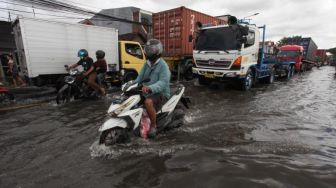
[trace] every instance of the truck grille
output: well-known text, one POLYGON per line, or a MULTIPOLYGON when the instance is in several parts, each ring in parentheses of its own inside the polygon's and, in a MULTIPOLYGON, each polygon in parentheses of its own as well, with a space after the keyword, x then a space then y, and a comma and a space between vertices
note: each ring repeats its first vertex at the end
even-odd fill
POLYGON ((212 68, 221 68, 226 69, 224 68, 229 68, 231 64, 231 61, 222 61, 206 60, 197 60, 196 62, 197 66, 201 67, 212 68))

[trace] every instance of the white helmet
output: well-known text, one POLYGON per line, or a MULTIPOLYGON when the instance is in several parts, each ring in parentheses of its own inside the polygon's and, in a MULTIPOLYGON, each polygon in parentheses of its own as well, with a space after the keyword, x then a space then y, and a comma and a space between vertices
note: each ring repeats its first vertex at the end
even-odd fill
POLYGON ((163 51, 163 47, 161 42, 159 40, 155 39, 151 39, 147 41, 144 48, 144 52, 148 60, 152 61, 157 59, 162 56, 161 55, 163 51))

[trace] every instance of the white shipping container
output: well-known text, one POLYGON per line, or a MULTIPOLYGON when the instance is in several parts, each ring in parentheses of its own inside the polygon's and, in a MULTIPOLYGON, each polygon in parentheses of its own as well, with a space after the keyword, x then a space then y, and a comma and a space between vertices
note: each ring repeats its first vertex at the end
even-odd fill
POLYGON ((40 19, 24 18, 19 18, 14 24, 13 30, 14 32, 20 66, 23 73, 31 78, 43 75, 65 74, 64 65, 74 64, 80 60, 77 56, 78 49, 87 49, 90 57, 95 61, 95 52, 98 50, 103 50, 106 54, 105 58, 108 64, 108 68, 117 71, 119 70, 118 39, 118 30, 113 28, 99 27, 80 24, 65 23, 40 19))

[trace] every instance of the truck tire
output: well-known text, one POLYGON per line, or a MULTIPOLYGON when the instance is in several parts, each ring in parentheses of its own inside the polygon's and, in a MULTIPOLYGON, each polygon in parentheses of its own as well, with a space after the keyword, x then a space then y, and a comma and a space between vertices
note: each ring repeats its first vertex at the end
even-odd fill
POLYGON ((129 81, 134 80, 137 78, 137 73, 133 71, 127 71, 124 76, 124 81, 125 83, 129 81))
POLYGON ((199 75, 198 79, 198 83, 201 85, 210 85, 212 81, 211 80, 211 79, 206 78, 203 76, 199 75))
POLYGON ((184 78, 188 81, 192 80, 194 78, 192 69, 193 65, 192 62, 190 62, 186 65, 184 73, 184 78))
POLYGON ((301 72, 305 72, 306 70, 306 65, 305 64, 301 64, 300 71, 301 72))
POLYGON ((254 81, 253 82, 254 77, 251 69, 250 68, 247 72, 247 73, 245 77, 245 78, 240 81, 240 90, 245 91, 246 91, 250 90, 252 86, 254 81))
POLYGON ((289 80, 293 77, 294 73, 294 71, 295 71, 293 66, 289 66, 288 71, 287 69, 286 79, 289 80))
POLYGON ((265 83, 268 84, 272 84, 274 82, 275 74, 275 70, 276 69, 272 68, 270 74, 271 75, 265 78, 265 83))
POLYGON ((40 87, 46 84, 45 78, 44 80, 43 78, 39 76, 35 78, 33 78, 33 82, 35 86, 40 87))

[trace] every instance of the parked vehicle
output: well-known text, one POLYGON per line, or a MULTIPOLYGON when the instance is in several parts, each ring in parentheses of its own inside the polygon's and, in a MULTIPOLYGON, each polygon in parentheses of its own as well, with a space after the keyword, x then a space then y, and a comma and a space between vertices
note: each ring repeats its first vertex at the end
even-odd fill
POLYGON ((0 82, 0 103, 7 103, 13 100, 14 100, 14 95, 9 92, 8 88, 4 86, 4 84, 0 82))
POLYGON ((198 27, 198 23, 216 25, 220 24, 224 21, 217 18, 192 10, 182 6, 178 8, 167 10, 153 14, 153 37, 161 41, 164 48, 163 57, 168 64, 172 73, 178 74, 178 70, 186 79, 192 79, 193 77, 192 71, 193 61, 192 54, 193 56, 193 44, 189 42, 189 35, 195 35, 198 27))
MULTIPOLYGON (((62 104, 67 103, 71 101, 71 99, 79 99, 84 98, 97 99, 99 96, 99 94, 87 84, 87 79, 82 77, 83 73, 77 69, 73 69, 69 70, 69 75, 64 77, 64 81, 62 86, 61 87, 58 91, 56 99, 57 104, 62 104)), ((63 66, 67 69, 68 69, 68 65, 63 66)))
POLYGON ((323 49, 318 49, 316 52, 316 56, 318 61, 321 65, 321 66, 326 65, 327 59, 327 50, 323 49))
POLYGON ((303 48, 302 46, 294 45, 287 45, 280 47, 277 56, 277 62, 275 65, 275 72, 276 76, 281 77, 285 77, 288 81, 293 76, 295 71, 297 72, 301 72, 306 71, 309 66, 306 62, 302 62, 303 52, 303 48))
POLYGON ((235 83, 241 90, 248 90, 259 81, 270 83, 274 82, 274 68, 272 62, 264 63, 264 50, 265 32, 266 26, 258 27, 254 25, 246 23, 205 27, 200 28, 199 33, 197 36, 193 54, 195 65, 193 68, 193 72, 198 76, 198 80, 201 85, 209 85, 212 81, 227 82, 235 83), (262 47, 259 51, 259 45, 260 33, 259 29, 262 30, 262 47))
POLYGON ((287 53, 292 56, 290 57, 284 57, 284 59, 291 59, 295 61, 295 69, 297 72, 302 71, 311 70, 313 66, 317 65, 316 64, 316 56, 317 46, 310 36, 309 38, 291 38, 287 39, 286 43, 288 43, 285 45, 280 47, 279 52, 280 54, 281 50, 283 54, 287 54, 287 53))
POLYGON ((88 49, 89 55, 93 56, 97 50, 102 50, 106 52, 105 58, 108 64, 108 78, 113 82, 134 79, 137 75, 145 61, 145 57, 141 46, 138 42, 124 41, 118 41, 118 30, 111 28, 101 27, 82 24, 77 24, 31 18, 19 18, 14 22, 13 27, 19 62, 21 70, 27 77, 31 78, 34 83, 39 86, 48 83, 53 83, 61 77, 61 80, 66 74, 63 64, 74 63, 78 61, 77 52, 80 49, 88 49))
MULTIPOLYGON (((131 134, 138 136, 146 137, 146 128, 148 131, 150 122, 143 104, 144 98, 141 91, 142 83, 138 84, 132 81, 130 81, 122 86, 122 94, 113 101, 107 112, 108 116, 107 119, 99 129, 100 137, 99 144, 111 145, 126 142, 131 134)), ((164 104, 157 114, 157 129, 159 133, 165 130, 182 126, 185 112, 184 108, 188 108, 188 100, 183 97, 185 87, 182 85, 178 85, 175 91, 172 90, 172 95, 168 101, 164 104)), ((145 79, 143 83, 149 82, 145 79)))

